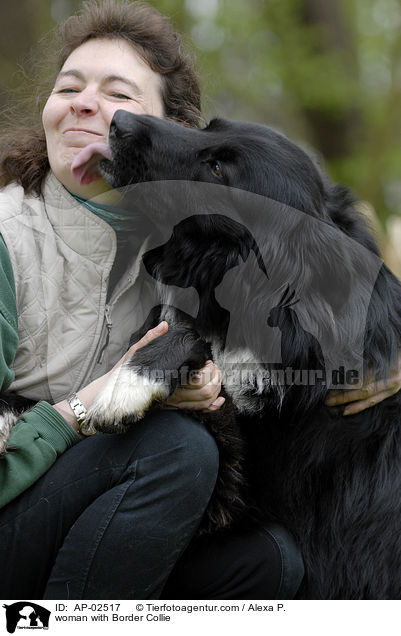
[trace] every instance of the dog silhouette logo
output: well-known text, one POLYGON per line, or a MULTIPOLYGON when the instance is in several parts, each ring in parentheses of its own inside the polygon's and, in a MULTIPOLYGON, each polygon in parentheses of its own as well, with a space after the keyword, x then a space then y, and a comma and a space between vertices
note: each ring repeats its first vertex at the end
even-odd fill
POLYGON ((48 629, 49 621, 51 612, 45 608, 39 605, 29 601, 22 601, 9 605, 3 604, 6 611, 6 623, 7 631, 12 634, 14 633, 16 629, 48 629))

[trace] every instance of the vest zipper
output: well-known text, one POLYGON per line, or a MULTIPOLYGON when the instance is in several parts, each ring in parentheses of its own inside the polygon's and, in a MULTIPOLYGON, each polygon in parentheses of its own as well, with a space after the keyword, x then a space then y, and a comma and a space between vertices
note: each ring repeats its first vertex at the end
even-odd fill
MULTIPOLYGON (((96 364, 101 364, 104 356, 104 353, 109 343, 112 327, 112 323, 110 313, 113 307, 123 295, 133 284, 137 278, 136 274, 133 278, 131 272, 128 277, 127 282, 122 288, 118 290, 116 295, 112 294, 108 304, 105 305, 104 316, 105 314, 106 327, 107 331, 105 344, 102 347, 97 357, 95 352, 92 361, 81 382, 81 386, 85 386, 93 371, 96 364)), ((140 251, 139 257, 141 257, 146 250, 148 239, 146 239, 140 251)), ((124 353, 124 352, 121 353, 121 357, 124 353)))
POLYGON ((111 331, 112 329, 112 323, 110 313, 111 308, 110 305, 106 304, 105 307, 105 311, 106 327, 107 331, 105 344, 103 346, 100 351, 97 359, 97 363, 100 365, 103 359, 104 353, 109 343, 111 331))

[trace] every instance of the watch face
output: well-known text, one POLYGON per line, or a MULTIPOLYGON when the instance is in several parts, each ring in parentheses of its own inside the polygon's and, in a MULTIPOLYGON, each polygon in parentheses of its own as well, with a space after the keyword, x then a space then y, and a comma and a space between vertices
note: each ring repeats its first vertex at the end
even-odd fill
POLYGON ((81 423, 79 423, 79 431, 82 435, 86 436, 90 436, 96 433, 96 430, 92 428, 91 424, 90 423, 88 424, 85 420, 81 423))

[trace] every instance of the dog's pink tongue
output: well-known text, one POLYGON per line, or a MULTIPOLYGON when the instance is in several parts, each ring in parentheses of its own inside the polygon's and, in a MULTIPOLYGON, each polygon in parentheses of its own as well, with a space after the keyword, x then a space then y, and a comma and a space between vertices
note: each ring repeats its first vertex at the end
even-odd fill
POLYGON ((98 179, 100 175, 99 174, 98 167, 100 160, 104 158, 111 159, 111 156, 109 148, 106 143, 96 142, 83 148, 74 159, 71 166, 71 172, 75 179, 82 185, 86 185, 98 179))

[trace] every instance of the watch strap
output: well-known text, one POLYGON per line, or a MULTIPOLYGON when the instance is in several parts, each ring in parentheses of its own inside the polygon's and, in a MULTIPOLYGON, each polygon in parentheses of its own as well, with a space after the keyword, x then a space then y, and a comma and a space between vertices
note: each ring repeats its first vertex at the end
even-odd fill
POLYGON ((92 429, 90 425, 86 421, 87 414, 87 410, 81 401, 78 397, 76 393, 74 393, 66 399, 75 416, 78 424, 78 429, 81 434, 85 436, 89 436, 95 433, 96 431, 92 429))

